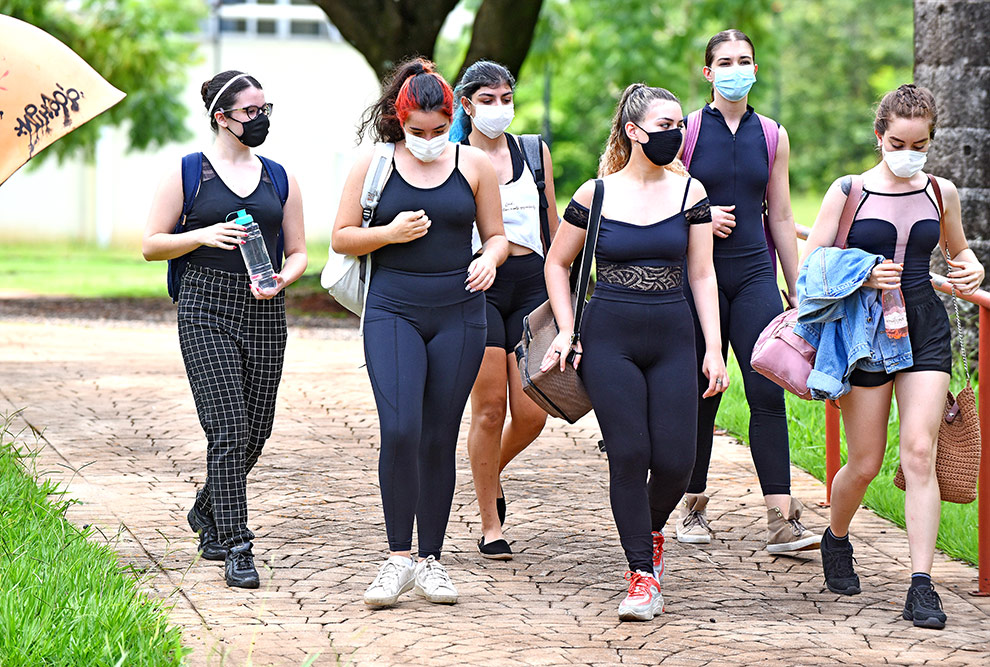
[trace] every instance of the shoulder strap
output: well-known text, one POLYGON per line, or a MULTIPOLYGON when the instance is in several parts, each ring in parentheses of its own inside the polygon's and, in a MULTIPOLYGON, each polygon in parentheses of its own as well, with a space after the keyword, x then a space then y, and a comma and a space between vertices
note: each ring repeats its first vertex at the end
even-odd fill
POLYGON ((691 112, 686 118, 685 127, 686 128, 684 145, 681 160, 685 167, 685 169, 689 169, 695 147, 697 143, 700 130, 702 109, 691 112))
POLYGON ((840 218, 836 236, 833 246, 840 248, 845 248, 849 232, 853 223, 854 217, 858 209, 861 202, 863 190, 863 180, 862 175, 851 175, 851 181, 850 190, 847 196, 840 218))
POLYGON ((263 164, 283 207, 288 198, 289 190, 289 186, 286 171, 282 165, 274 161, 259 155, 259 157, 263 164))
POLYGON ((201 182, 203 156, 201 152, 195 152, 187 155, 182 158, 181 168, 183 196, 183 207, 181 215, 176 224, 173 233, 181 232, 187 216, 198 193, 201 182))
POLYGON ((519 143, 524 162, 533 176, 537 189, 539 200, 540 231, 545 255, 548 250, 550 242, 550 235, 548 211, 549 203, 545 193, 546 184, 545 175, 545 168, 543 158, 543 143, 542 136, 538 134, 519 135, 519 143))
POLYGON ((682 201, 681 212, 685 210, 686 203, 688 196, 689 191, 692 178, 689 175, 686 185, 682 201))
POLYGON ((363 210, 362 219, 362 226, 368 226, 378 205, 384 185, 392 171, 395 144, 390 142, 380 142, 375 144, 375 150, 365 177, 360 202, 363 210))
POLYGON ((935 176, 928 174, 928 178, 934 192, 937 202, 937 206, 940 218, 940 225, 943 221, 944 215, 944 206, 941 191, 935 176))
POLYGON ((571 341, 572 345, 580 341, 580 328, 586 301, 587 290, 589 286, 592 264, 595 255, 601 218, 601 212, 603 200, 603 183, 602 179, 595 179, 595 189, 590 212, 578 278, 573 333, 571 341))
POLYGON ((757 113, 757 115, 761 125, 767 146, 769 174, 768 175, 772 174, 776 153, 779 141, 779 126, 776 121, 757 113))

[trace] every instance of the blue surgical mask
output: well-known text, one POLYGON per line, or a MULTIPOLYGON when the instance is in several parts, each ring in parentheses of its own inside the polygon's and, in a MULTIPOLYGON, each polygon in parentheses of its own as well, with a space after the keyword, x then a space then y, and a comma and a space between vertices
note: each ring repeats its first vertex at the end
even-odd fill
POLYGON ((746 97, 756 80, 755 73, 755 64, 715 68, 711 70, 714 77, 714 86, 721 96, 729 101, 738 101, 746 97))

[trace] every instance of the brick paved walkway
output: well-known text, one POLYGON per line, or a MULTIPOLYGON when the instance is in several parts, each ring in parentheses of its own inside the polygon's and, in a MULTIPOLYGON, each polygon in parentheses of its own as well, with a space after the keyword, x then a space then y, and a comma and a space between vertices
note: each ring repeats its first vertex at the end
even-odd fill
MULTIPOLYGON (((377 418, 354 332, 292 331, 274 434, 249 485, 256 548, 265 581, 260 591, 227 590, 218 564, 203 561, 190 566, 196 540, 184 527, 184 516, 203 473, 205 447, 182 368, 174 327, 133 323, 105 326, 7 321, 0 328, 0 413, 24 407, 23 418, 43 430, 48 445, 41 462, 81 502, 68 513, 73 522, 98 524, 109 536, 120 531, 118 548, 124 561, 149 570, 149 589, 174 601, 173 621, 183 626, 193 665, 298 665, 320 652, 315 664, 501 665, 610 664, 714 665, 765 664, 990 664, 990 601, 967 595, 975 586, 975 570, 938 556, 934 571, 951 624, 943 632, 919 630, 899 618, 908 570, 906 540, 901 530, 863 510, 852 527, 864 593, 848 599, 824 591, 818 554, 773 558, 763 551, 764 513, 747 449, 724 437, 717 440, 711 479, 713 525, 720 531, 710 548, 670 545, 665 590, 668 612, 651 623, 618 623, 615 610, 624 592, 622 556, 607 503, 605 458, 596 450, 597 428, 591 416, 573 427, 558 421, 506 471, 504 486, 508 501, 507 535, 517 556, 507 563, 482 560, 474 549, 479 529, 465 448, 459 450, 457 487, 444 558, 462 597, 456 607, 435 606, 409 595, 391 610, 370 611, 360 599, 384 550, 384 531, 376 478, 377 418)), ((810 506, 824 498, 823 486, 795 469, 794 492, 810 506)), ((825 512, 812 507, 805 522, 817 531, 825 526, 825 512)))

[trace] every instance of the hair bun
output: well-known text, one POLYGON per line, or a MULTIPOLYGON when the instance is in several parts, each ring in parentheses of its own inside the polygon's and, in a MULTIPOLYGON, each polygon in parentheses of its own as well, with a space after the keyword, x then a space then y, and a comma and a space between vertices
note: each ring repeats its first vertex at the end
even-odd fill
POLYGON ((209 102, 209 87, 212 80, 208 80, 202 83, 201 90, 201 96, 205 104, 209 102))

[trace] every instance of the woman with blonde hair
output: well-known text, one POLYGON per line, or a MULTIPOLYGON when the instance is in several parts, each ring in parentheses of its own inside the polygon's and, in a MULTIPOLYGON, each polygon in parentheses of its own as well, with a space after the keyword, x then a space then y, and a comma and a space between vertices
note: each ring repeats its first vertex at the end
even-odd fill
POLYGON ((696 410, 701 390, 706 398, 724 391, 729 384, 721 352, 709 206, 703 185, 688 176, 676 160, 683 140, 681 103, 669 91, 640 84, 628 86, 618 104, 608 145, 600 165, 601 182, 587 181, 572 198, 546 260, 546 277, 550 301, 560 330, 542 362, 543 370, 573 362, 582 376, 606 442, 610 476, 610 502, 628 567, 629 592, 618 609, 620 620, 650 620, 664 608, 659 581, 664 573, 663 538, 660 532, 686 487, 694 461, 696 410), (568 270, 584 244, 595 187, 605 191, 596 251, 597 283, 582 323, 580 341, 572 342, 573 318, 568 270), (682 287, 684 266, 689 274, 707 351, 703 366, 708 385, 699 390, 694 349, 694 323, 682 287), (647 490, 647 474, 654 482, 647 490))

